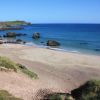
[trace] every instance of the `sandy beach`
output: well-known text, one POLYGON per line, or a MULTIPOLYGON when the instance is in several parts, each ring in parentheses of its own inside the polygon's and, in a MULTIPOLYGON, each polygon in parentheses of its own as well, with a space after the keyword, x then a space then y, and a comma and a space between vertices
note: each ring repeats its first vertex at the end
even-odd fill
POLYGON ((16 96, 24 99, 25 100, 36 100, 36 98, 39 98, 39 92, 40 90, 45 91, 46 89, 49 93, 50 91, 59 92, 63 92, 61 93, 69 92, 73 89, 80 86, 82 84, 88 80, 93 79, 100 79, 100 56, 96 55, 91 55, 78 53, 74 53, 57 51, 52 50, 43 48, 39 48, 32 46, 28 46, 17 44, 5 44, 1 45, 0 46, 0 56, 4 56, 8 57, 14 61, 20 63, 24 65, 39 75, 39 79, 33 80, 27 77, 20 73, 10 73, 0 72, 0 80, 0 89, 5 89, 9 91, 11 93, 16 96))

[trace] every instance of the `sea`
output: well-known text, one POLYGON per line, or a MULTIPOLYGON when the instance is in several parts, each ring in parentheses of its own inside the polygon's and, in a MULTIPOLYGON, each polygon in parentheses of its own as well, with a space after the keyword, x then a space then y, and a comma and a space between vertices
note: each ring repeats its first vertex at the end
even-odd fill
POLYGON ((25 28, 21 30, 14 30, 0 31, 0 34, 1 36, 7 33, 8 32, 24 33, 28 35, 24 36, 14 38, 16 39, 21 39, 27 42, 25 45, 30 46, 34 46, 34 45, 41 48, 47 48, 46 44, 48 40, 53 40, 58 41, 61 45, 58 47, 52 48, 51 46, 49 49, 61 51, 66 52, 71 52, 84 53, 100 55, 100 24, 31 24, 33 25, 21 26, 25 28), (41 36, 41 38, 40 39, 36 39, 36 40, 32 38, 33 33, 36 33, 34 32, 39 32, 41 36))

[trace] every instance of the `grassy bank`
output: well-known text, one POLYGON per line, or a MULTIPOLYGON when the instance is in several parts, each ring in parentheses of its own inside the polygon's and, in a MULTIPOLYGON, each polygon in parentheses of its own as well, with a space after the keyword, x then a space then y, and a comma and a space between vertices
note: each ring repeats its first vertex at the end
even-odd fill
POLYGON ((32 71, 28 69, 24 66, 20 64, 17 64, 12 61, 9 59, 5 57, 1 57, 0 55, 0 70, 3 71, 12 71, 16 72, 20 71, 25 74, 31 78, 35 79, 38 78, 38 75, 32 71))
POLYGON ((22 100, 24 99, 17 98, 15 97, 7 91, 3 90, 0 90, 0 100, 22 100))

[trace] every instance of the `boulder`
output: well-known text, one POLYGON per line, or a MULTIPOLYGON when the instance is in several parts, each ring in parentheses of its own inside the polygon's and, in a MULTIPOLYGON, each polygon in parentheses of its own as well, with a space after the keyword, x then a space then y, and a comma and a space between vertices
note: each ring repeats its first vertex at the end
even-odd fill
POLYGON ((16 36, 26 36, 28 34, 18 33, 17 32, 16 36))
POLYGON ((17 33, 13 32, 7 32, 9 33, 5 33, 7 34, 2 36, 5 37, 13 37, 20 36, 24 36, 28 34, 17 33))
POLYGON ((7 32, 5 36, 8 37, 16 37, 16 33, 14 32, 8 32, 8 34, 7 32))
POLYGON ((47 42, 47 46, 60 46, 60 43, 56 41, 52 40, 48 40, 47 42))
POLYGON ((3 44, 3 42, 4 41, 0 40, 0 44, 3 44))
POLYGON ((93 49, 96 51, 100 51, 100 49, 93 49))
POLYGON ((18 39, 17 38, 16 43, 21 44, 21 43, 25 44, 26 42, 20 39, 18 39))
POLYGON ((16 43, 22 43, 23 41, 24 40, 18 39, 17 38, 16 43))
POLYGON ((35 32, 32 37, 34 39, 39 39, 40 37, 40 33, 36 32, 35 32))

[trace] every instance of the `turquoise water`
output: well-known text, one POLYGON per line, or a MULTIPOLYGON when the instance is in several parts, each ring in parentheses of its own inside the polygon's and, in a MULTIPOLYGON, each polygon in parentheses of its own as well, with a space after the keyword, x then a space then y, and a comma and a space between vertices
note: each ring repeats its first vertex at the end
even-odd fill
MULTIPOLYGON (((22 30, 9 30, 10 32, 25 33, 27 34, 27 36, 17 37, 17 39, 19 38, 37 45, 41 47, 45 47, 47 39, 48 40, 55 40, 59 42, 60 42, 61 46, 57 48, 54 49, 57 50, 67 51, 76 52, 89 53, 96 54, 100 54, 100 24, 34 24, 30 26, 22 26, 25 28, 22 30), (32 39, 32 34, 35 32, 39 32, 41 34, 41 38, 37 40, 32 39), (43 42, 45 43, 40 43, 43 42)), ((7 32, 9 31, 0 31, 1 36, 2 35, 6 33, 7 32)))

